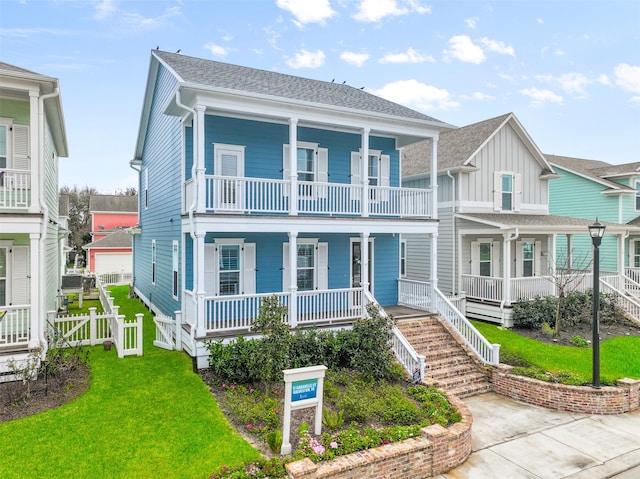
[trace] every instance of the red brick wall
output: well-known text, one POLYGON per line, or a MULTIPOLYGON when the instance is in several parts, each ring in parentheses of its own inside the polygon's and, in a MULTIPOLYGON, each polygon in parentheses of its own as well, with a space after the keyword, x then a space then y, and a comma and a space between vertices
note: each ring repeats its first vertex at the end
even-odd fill
POLYGON ((604 386, 598 390, 588 386, 572 386, 546 382, 522 376, 511 374, 512 367, 502 364, 493 368, 492 385, 495 392, 520 401, 556 410, 589 414, 609 415, 626 413, 640 408, 640 380, 623 379, 618 381, 618 387, 604 386))
POLYGON ((463 463, 471 453, 471 434, 472 416, 467 407, 457 397, 449 396, 449 400, 458 410, 462 416, 462 421, 448 428, 437 425, 430 426, 421 430, 421 436, 403 441, 339 457, 331 461, 315 464, 308 459, 286 464, 289 479, 351 479, 356 477, 360 479, 406 479, 430 477, 443 473, 463 463))

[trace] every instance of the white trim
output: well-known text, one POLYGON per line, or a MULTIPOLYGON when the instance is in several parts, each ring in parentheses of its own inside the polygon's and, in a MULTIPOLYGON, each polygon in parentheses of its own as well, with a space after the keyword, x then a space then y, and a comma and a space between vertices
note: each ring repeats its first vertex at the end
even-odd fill
POLYGON ((151 281, 152 285, 156 285, 157 273, 157 246, 156 239, 152 239, 151 242, 151 281))
MULTIPOLYGON (((369 289, 372 294, 374 294, 375 288, 375 264, 374 260, 375 242, 375 237, 368 236, 368 240, 369 244, 368 252, 369 258, 368 257, 369 264, 370 274, 368 275, 369 289)), ((352 287, 353 273, 353 260, 352 256, 353 248, 353 243, 362 243, 362 238, 358 237, 350 237, 349 258, 349 266, 350 270, 349 283, 349 287, 352 287)))
POLYGON ((172 251, 172 297, 176 300, 178 300, 180 290, 178 282, 180 266, 180 258, 179 241, 173 239, 171 253, 172 251))

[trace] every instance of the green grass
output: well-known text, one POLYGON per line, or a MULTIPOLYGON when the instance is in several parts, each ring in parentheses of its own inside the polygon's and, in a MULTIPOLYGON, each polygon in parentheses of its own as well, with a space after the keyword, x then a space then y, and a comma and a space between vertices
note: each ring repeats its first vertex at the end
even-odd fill
MULTIPOLYGON (((512 354, 522 358, 530 364, 551 372, 569 371, 581 376, 585 382, 590 382, 592 377, 592 349, 548 344, 519 335, 509 330, 485 323, 473 321, 474 326, 492 343, 501 343, 501 353, 512 354)), ((640 336, 624 336, 605 340, 600 347, 600 359, 601 379, 603 383, 612 384, 618 379, 623 378, 640 379, 640 336)))
POLYGON ((29 478, 206 478, 219 466, 254 460, 260 457, 257 451, 244 441, 229 424, 206 386, 192 369, 191 359, 183 352, 161 350, 152 345, 156 329, 151 316, 138 301, 127 298, 128 286, 113 288, 112 293, 121 313, 130 317, 137 312, 144 312, 144 356, 118 359, 115 349, 106 352, 100 347, 90 347, 91 387, 82 397, 57 409, 15 421, 0 423, 0 475, 2 479, 29 478))

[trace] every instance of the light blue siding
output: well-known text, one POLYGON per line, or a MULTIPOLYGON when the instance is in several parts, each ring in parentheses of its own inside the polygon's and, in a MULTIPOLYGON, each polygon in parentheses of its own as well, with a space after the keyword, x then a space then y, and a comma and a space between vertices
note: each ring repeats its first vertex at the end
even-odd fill
MULTIPOLYGON (((171 315, 180 308, 180 302, 172 297, 172 241, 180 239, 181 233, 181 192, 182 124, 178 118, 164 115, 162 111, 176 84, 175 80, 164 68, 160 67, 154 93, 142 163, 142 170, 148 170, 149 207, 145 209, 144 194, 140 194, 139 214, 142 227, 142 233, 134 237, 135 254, 134 258, 135 286, 150 302, 164 314, 171 315), (152 240, 156 240, 156 283, 151 283, 151 248, 152 240)), ((140 177, 139 191, 143 193, 144 173, 140 177)))

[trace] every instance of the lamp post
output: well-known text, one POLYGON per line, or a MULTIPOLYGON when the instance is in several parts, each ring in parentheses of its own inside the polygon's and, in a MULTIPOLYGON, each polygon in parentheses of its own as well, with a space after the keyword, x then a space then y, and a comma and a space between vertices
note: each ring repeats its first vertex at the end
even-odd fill
POLYGON ((588 226, 593 246, 593 289, 592 344, 592 388, 600 389, 600 357, 599 334, 599 247, 606 228, 605 225, 601 224, 596 217, 596 222, 588 226))

